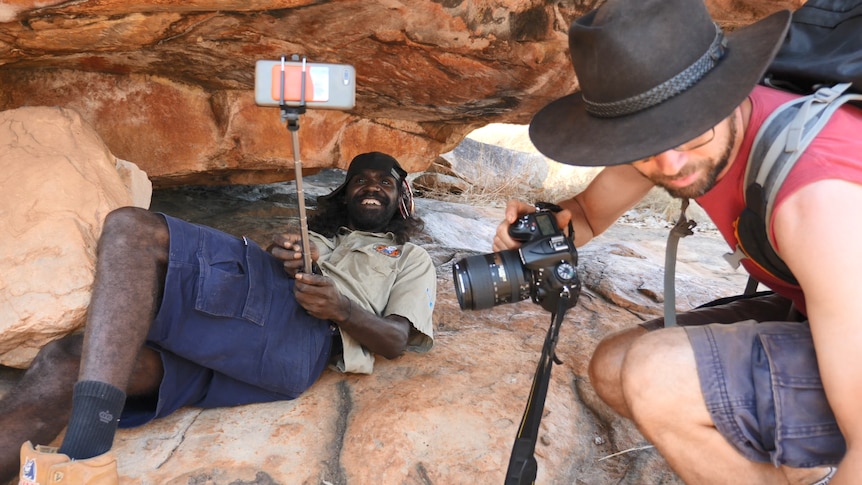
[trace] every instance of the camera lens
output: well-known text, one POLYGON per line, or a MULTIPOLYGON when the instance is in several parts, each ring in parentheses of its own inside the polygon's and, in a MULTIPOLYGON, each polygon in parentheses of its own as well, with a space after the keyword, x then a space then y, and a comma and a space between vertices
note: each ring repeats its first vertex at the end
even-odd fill
POLYGON ((461 260, 453 265, 453 275, 457 297, 461 310, 480 310, 502 304, 524 300, 530 297, 529 275, 523 267, 518 250, 509 250, 500 252, 468 257, 461 260))

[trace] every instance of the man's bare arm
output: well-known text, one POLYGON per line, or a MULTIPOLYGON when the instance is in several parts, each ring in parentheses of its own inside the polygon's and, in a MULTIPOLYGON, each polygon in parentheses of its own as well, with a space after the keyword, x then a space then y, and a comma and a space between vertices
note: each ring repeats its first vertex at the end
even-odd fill
POLYGON ((347 333, 365 347, 376 354, 392 359, 402 355, 405 351, 411 327, 411 323, 405 318, 395 315, 381 317, 364 309, 339 292, 329 277, 299 272, 296 276, 295 294, 297 301, 314 317, 335 322, 341 330, 347 333))
MULTIPOLYGON (((331 279, 321 275, 302 273, 302 251, 299 234, 282 234, 275 237, 273 243, 268 249, 271 254, 282 261, 286 272, 296 279, 295 294, 298 303, 314 317, 332 321, 370 351, 390 359, 396 358, 405 352, 412 325, 408 319, 395 315, 381 317, 364 309, 338 291, 331 279)), ((310 246, 312 261, 316 262, 319 256, 319 248, 312 242, 310 246)))
MULTIPOLYGON (((556 215, 559 226, 565 228, 571 219, 575 233, 575 243, 578 248, 603 232, 615 222, 623 213, 631 208, 645 196, 654 185, 630 165, 618 165, 604 168, 583 191, 569 199, 557 202, 564 210, 556 215)), ((517 243, 508 236, 507 229, 519 216, 536 209, 532 205, 519 201, 508 201, 504 222, 498 226, 493 245, 495 251, 517 247, 517 243)))
POLYGON ((788 198, 776 213, 775 232, 779 253, 797 278, 804 291, 808 315, 824 389, 847 445, 847 452, 830 484, 839 485, 854 483, 862 474, 862 414, 858 411, 862 399, 862 312, 859 307, 862 296, 862 253, 859 249, 859 243, 862 239, 862 218, 855 209, 862 207, 862 185, 838 180, 825 180, 807 186, 788 198))
POLYGON ((649 191, 654 185, 630 165, 620 165, 605 168, 593 179, 586 189, 572 198, 559 202, 560 206, 569 211, 571 215, 576 233, 576 245, 580 246, 602 233, 615 222, 619 219, 621 215, 639 202, 649 191))

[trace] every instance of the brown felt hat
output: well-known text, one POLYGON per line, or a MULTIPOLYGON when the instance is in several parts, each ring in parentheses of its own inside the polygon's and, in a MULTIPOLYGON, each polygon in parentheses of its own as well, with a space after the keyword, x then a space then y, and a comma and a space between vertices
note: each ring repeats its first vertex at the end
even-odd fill
POLYGON ((790 20, 790 11, 779 11, 755 23, 726 34, 713 22, 702 0, 607 0, 602 6, 573 22, 569 31, 570 54, 580 85, 579 91, 552 102, 534 115, 529 131, 532 142, 543 155, 563 163, 582 166, 604 166, 628 163, 665 151, 699 136, 728 116, 749 94, 762 77, 784 39, 790 20))

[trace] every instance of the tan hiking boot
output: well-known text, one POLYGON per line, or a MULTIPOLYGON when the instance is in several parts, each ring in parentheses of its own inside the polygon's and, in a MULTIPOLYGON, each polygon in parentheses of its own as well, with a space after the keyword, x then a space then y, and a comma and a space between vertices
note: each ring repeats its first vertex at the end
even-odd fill
POLYGON ((19 479, 19 485, 47 485, 51 484, 78 485, 117 485, 119 481, 116 460, 111 452, 106 453, 86 460, 72 460, 66 455, 57 453, 57 449, 52 447, 37 446, 35 449, 30 441, 22 445, 20 454, 21 468, 19 479))

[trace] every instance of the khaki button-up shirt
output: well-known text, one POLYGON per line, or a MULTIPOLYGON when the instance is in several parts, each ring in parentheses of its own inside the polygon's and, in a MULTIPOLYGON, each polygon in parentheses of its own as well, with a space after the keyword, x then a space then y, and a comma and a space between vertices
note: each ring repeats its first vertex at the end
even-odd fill
MULTIPOLYGON (((331 278, 340 292, 365 309, 383 317, 390 315, 398 315, 409 320, 412 327, 407 350, 421 352, 429 350, 433 343, 433 328, 432 315, 436 297, 436 271, 430 257, 424 249, 412 243, 396 246, 394 235, 354 231, 343 228, 334 238, 330 239, 311 232, 310 237, 321 253, 317 263, 323 274, 331 278)), ((337 369, 343 372, 362 373, 372 373, 375 356, 347 333, 342 331, 343 354, 336 363, 337 369)))

